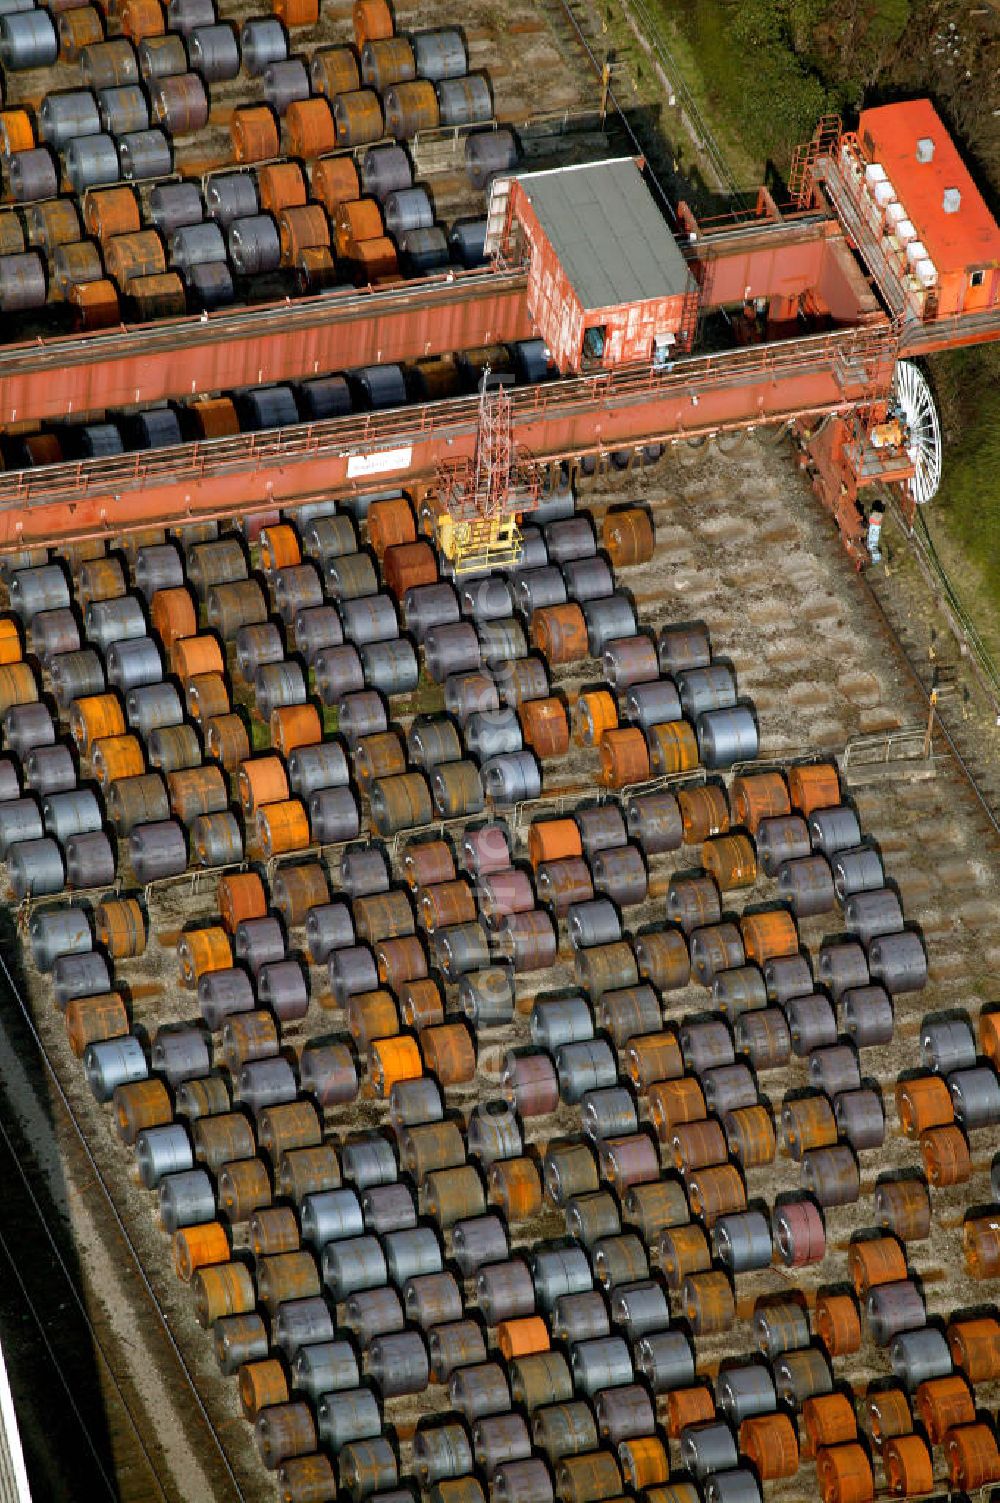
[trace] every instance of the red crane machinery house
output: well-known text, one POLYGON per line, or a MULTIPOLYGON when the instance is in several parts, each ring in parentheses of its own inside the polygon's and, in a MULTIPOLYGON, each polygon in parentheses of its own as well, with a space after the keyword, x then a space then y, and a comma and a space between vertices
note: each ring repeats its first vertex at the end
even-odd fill
POLYGON ((688 349, 695 334, 698 289, 678 244, 644 180, 637 160, 628 157, 520 175, 511 181, 503 241, 505 258, 527 266, 527 305, 534 322, 561 374, 636 364, 665 365, 673 347, 688 349))

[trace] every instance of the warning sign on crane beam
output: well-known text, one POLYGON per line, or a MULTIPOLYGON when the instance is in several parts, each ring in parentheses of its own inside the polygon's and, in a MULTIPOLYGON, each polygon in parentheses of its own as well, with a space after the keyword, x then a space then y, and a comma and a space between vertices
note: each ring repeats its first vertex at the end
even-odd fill
POLYGON ((348 461, 347 472, 348 478, 352 478, 382 474, 397 470, 410 468, 412 457, 412 445, 395 449, 379 451, 366 455, 351 455, 348 461))

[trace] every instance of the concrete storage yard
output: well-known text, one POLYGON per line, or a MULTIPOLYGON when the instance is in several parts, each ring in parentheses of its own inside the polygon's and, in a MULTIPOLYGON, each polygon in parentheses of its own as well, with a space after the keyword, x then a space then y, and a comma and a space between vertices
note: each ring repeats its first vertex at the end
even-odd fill
MULTIPOLYGON (((1000 1010, 991 978, 1000 959, 994 725, 893 516, 883 543, 887 568, 862 576, 857 518, 830 502, 853 558, 815 495, 833 467, 823 442, 866 392, 866 422, 891 428, 881 379, 908 345, 879 343, 887 320, 828 213, 733 226, 698 248, 717 277, 741 239, 804 247, 795 287, 829 302, 805 307, 775 365, 728 350, 703 366, 705 406, 729 388, 763 393, 706 439, 659 441, 690 430, 682 359, 662 381, 680 416, 614 446, 602 424, 639 403, 647 370, 545 460, 539 512, 523 516, 524 558, 455 580, 435 529, 436 483, 387 477, 387 492, 294 492, 296 504, 221 520, 191 520, 201 503, 142 533, 79 522, 65 487, 102 495, 88 468, 58 466, 64 430, 9 419, 7 458, 29 463, 21 516, 62 507, 59 535, 78 541, 0 557, 0 1317, 35 1497, 376 1503, 868 1503, 875 1496, 987 1496, 1000 1481, 1000 1010), (783 420, 788 397, 817 420, 806 462, 783 420), (928 729, 931 672, 949 690, 928 729), (781 413, 781 428, 728 429, 781 413)), ((470 69, 489 71, 496 121, 516 124, 526 167, 555 167, 625 151, 620 124, 597 119, 595 85, 565 12, 475 4, 461 16, 470 69)), ((246 74, 212 87, 208 125, 174 142, 174 168, 187 178, 231 165, 233 110, 264 97, 246 74)), ((410 143, 439 222, 483 213, 464 171, 464 136, 436 132, 410 143)), ((4 108, 34 107, 77 74, 67 64, 9 72, 4 108)), ((338 4, 293 31, 291 52, 345 43, 358 15, 338 4)), ((539 340, 465 354, 467 372, 511 363, 523 388, 539 371, 539 340)), ((446 456, 450 421, 461 437, 460 403, 429 417, 431 389, 411 409, 446 456)), ((245 301, 297 290, 292 268, 238 285, 245 301)), ((438 11, 399 6, 396 32, 441 27, 438 11)), ((57 306, 28 313, 21 334, 66 328, 57 306)), ((222 487, 226 450, 207 442, 202 476, 222 487)), ((989 308, 967 318, 961 338, 996 337, 989 308)), ((262 448, 261 473, 280 475, 281 431, 262 448)), ((536 396, 549 420, 566 398, 554 379, 536 396)), ((128 27, 144 27, 144 0, 128 0, 128 27)))

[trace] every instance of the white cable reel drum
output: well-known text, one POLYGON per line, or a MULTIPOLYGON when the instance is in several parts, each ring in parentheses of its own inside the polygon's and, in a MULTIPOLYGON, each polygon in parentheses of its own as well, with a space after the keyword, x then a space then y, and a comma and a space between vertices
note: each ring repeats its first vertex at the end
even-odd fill
POLYGON ((928 382, 916 364, 905 359, 896 363, 890 402, 900 410, 907 429, 906 449, 914 465, 915 473, 908 486, 912 498, 919 505, 924 505, 934 497, 940 485, 942 464, 942 442, 937 408, 928 382))

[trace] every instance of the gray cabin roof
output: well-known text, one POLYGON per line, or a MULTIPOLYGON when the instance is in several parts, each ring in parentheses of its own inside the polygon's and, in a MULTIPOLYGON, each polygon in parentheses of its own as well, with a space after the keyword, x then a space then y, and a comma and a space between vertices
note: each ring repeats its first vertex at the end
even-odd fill
POLYGON ((686 263, 633 158, 620 158, 584 165, 519 175, 520 183, 583 308, 598 309, 682 294, 694 285, 686 263))

